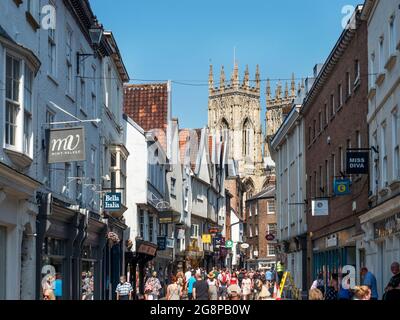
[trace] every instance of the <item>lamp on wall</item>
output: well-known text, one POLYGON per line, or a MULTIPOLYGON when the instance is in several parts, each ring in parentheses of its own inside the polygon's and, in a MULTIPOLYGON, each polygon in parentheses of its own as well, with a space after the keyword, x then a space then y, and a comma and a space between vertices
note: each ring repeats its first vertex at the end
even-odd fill
POLYGON ((95 17, 91 27, 88 29, 91 42, 91 45, 94 51, 94 53, 92 54, 88 54, 77 52, 77 73, 79 76, 80 72, 80 63, 90 56, 92 56, 96 58, 96 51, 99 46, 101 42, 103 33, 103 29, 102 25, 98 23, 97 18, 95 17), (83 58, 82 60, 80 59, 83 58))

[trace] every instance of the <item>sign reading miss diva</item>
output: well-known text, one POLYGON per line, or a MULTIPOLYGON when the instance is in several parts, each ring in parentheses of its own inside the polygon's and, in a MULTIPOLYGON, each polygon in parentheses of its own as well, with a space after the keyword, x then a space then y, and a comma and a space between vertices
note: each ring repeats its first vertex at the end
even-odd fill
POLYGON ((347 152, 346 171, 347 174, 368 174, 369 170, 369 152, 349 152, 351 151, 347 152))

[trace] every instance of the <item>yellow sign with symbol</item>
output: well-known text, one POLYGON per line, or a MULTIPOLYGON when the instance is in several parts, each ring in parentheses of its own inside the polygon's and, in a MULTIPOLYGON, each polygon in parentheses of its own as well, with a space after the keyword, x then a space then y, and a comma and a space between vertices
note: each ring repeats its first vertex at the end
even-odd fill
POLYGON ((211 235, 209 234, 203 234, 202 237, 202 242, 205 244, 211 244, 212 240, 211 239, 211 235))

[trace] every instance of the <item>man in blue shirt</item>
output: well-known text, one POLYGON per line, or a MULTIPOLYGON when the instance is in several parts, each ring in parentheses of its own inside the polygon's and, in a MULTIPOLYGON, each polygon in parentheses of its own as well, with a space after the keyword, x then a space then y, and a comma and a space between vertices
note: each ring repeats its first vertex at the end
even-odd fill
POLYGON ((188 285, 188 298, 189 300, 193 300, 193 286, 196 281, 195 274, 194 270, 193 272, 192 270, 191 277, 189 279, 188 283, 187 287, 188 285))
POLYGON ((370 288, 371 292, 371 299, 369 300, 378 300, 377 281, 375 276, 370 272, 368 270, 366 267, 362 267, 361 270, 362 285, 368 286, 370 288))
POLYGON ((54 286, 54 293, 57 300, 61 299, 62 297, 62 282, 61 275, 57 273, 56 275, 56 279, 53 284, 54 286))

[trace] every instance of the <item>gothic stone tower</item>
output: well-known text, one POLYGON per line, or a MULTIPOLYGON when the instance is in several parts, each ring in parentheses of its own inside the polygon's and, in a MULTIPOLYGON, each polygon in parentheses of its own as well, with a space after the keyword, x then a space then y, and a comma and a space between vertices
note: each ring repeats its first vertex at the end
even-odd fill
POLYGON ((258 65, 254 82, 256 86, 250 86, 250 80, 249 71, 247 65, 242 83, 240 84, 238 66, 236 62, 234 68, 230 81, 225 81, 225 74, 223 65, 220 74, 220 82, 218 87, 214 87, 213 69, 210 65, 209 83, 208 124, 211 134, 219 134, 223 135, 223 132, 228 132, 229 142, 229 157, 237 161, 239 165, 239 174, 249 193, 247 197, 258 192, 262 189, 265 178, 265 173, 262 152, 263 143, 260 108, 260 75, 258 65))
POLYGON ((290 88, 290 93, 289 90, 288 84, 286 81, 285 90, 284 94, 282 91, 282 87, 280 81, 277 85, 275 92, 275 97, 273 98, 271 94, 271 89, 270 82, 271 81, 267 80, 266 95, 266 127, 265 150, 265 158, 271 158, 269 146, 270 141, 277 131, 283 122, 286 117, 291 111, 293 101, 296 97, 296 87, 294 75, 293 73, 290 88))

